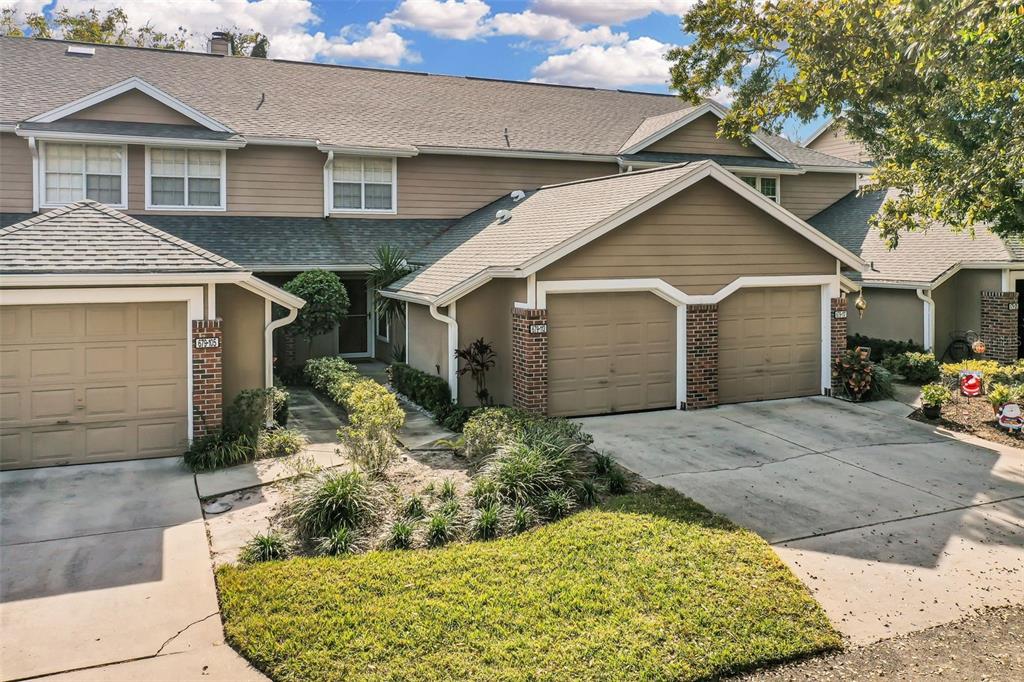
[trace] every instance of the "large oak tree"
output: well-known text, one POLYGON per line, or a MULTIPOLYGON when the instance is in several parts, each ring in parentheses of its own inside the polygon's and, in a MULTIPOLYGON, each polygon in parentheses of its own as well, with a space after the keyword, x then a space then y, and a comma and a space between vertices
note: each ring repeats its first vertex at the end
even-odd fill
POLYGON ((702 0, 684 17, 684 30, 697 36, 693 43, 670 51, 672 86, 691 101, 729 88, 734 96, 732 110, 721 125, 721 134, 738 138, 756 131, 778 132, 785 121, 795 118, 807 122, 823 114, 842 118, 850 135, 864 143, 876 166, 875 186, 902 189, 902 198, 888 203, 875 221, 890 246, 896 246, 901 230, 921 229, 936 221, 967 231, 982 222, 1004 236, 1024 232, 1024 1, 1002 0, 702 0))

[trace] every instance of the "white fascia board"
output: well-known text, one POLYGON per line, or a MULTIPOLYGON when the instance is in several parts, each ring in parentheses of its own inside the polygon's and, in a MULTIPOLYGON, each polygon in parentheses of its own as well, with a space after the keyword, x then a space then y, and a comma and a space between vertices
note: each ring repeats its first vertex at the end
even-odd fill
POLYGON ((246 136, 246 141, 248 145, 278 146, 289 146, 315 148, 320 145, 320 140, 311 138, 293 138, 279 137, 257 136, 246 136))
POLYGON ((20 137, 27 138, 31 137, 40 140, 78 142, 87 142, 117 144, 131 144, 166 147, 179 147, 217 149, 238 149, 246 146, 246 141, 240 138, 236 140, 198 140, 168 137, 161 137, 91 133, 83 133, 56 131, 28 130, 19 128, 14 132, 20 137))
POLYGON ((439 299, 425 295, 399 291, 379 290, 380 295, 384 297, 402 301, 425 305, 433 305, 437 302, 440 307, 445 307, 444 304, 438 303, 439 299))
POLYGON ((35 274, 10 274, 2 276, 3 287, 62 287, 85 286, 137 286, 183 284, 236 283, 246 280, 251 277, 251 273, 240 271, 225 273, 157 273, 153 274, 129 273, 35 274))
POLYGON ((832 126, 836 119, 830 117, 809 136, 806 140, 801 143, 801 146, 806 147, 832 126))
POLYGON ((239 286, 292 310, 297 310, 301 308, 306 304, 305 300, 250 274, 247 279, 237 282, 239 286))
MULTIPOLYGON (((744 166, 722 165, 725 170, 736 173, 742 173, 748 175, 779 175, 796 176, 806 174, 807 170, 801 167, 793 169, 785 168, 773 168, 758 166, 744 166)), ((624 167, 628 166, 638 169, 654 168, 681 163, 696 163, 675 161, 669 162, 647 161, 638 161, 619 158, 618 161, 620 166, 624 167)))
POLYGON ((823 166, 805 165, 801 167, 807 172, 834 173, 848 173, 862 175, 871 174, 875 172, 875 167, 865 166, 858 167, 840 166, 823 166))
POLYGON ((0 124, 0 133, 10 133, 15 132, 17 128, 17 124, 9 124, 3 123, 5 124, 0 124))
MULTIPOLYGON (((726 116, 727 110, 716 102, 707 100, 681 118, 626 149, 619 150, 623 154, 636 153, 641 150, 674 132, 707 113, 711 113, 721 120, 726 116)), ((749 141, 776 160, 781 162, 792 163, 792 161, 777 151, 767 142, 761 139, 754 133, 748 136, 749 141)))
POLYGON ((419 154, 450 155, 486 157, 538 159, 615 163, 619 160, 617 155, 573 153, 569 152, 556 152, 521 150, 509 150, 478 148, 464 148, 418 145, 419 154))
POLYGON ((419 152, 417 148, 413 147, 387 148, 389 147, 366 147, 354 146, 334 145, 319 143, 315 146, 322 152, 333 152, 337 154, 360 156, 375 156, 393 158, 407 158, 417 156, 419 152))
POLYGON ((904 289, 909 290, 924 289, 928 289, 932 287, 932 282, 920 281, 916 282, 912 281, 901 282, 893 281, 874 281, 866 280, 859 283, 854 282, 857 290, 864 289, 878 288, 889 289, 904 289))
POLYGON ((205 127, 218 132, 235 132, 230 128, 138 77, 130 78, 28 119, 28 122, 37 122, 46 123, 53 122, 132 90, 137 90, 205 127))

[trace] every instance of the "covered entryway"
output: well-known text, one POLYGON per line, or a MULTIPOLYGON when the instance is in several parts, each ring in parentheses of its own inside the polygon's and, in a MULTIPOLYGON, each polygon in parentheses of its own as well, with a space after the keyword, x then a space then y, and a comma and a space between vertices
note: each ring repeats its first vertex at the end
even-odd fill
POLYGON ((676 307, 650 292, 554 294, 548 297, 549 386, 548 409, 551 416, 590 415, 673 407, 676 393, 676 307))
POLYGON ((820 287, 743 288, 719 303, 719 400, 722 404, 813 395, 821 394, 821 322, 822 308, 820 287))
POLYGON ((0 307, 0 406, 0 466, 5 469, 97 462, 180 455, 188 440, 188 313, 185 301, 168 302, 24 305, 13 305, 0 307))

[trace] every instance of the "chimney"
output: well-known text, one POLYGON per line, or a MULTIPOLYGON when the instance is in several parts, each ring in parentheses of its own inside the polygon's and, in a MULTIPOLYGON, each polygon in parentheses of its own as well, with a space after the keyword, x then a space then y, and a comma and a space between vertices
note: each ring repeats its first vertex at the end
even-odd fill
POLYGON ((230 55, 230 36, 225 32, 221 31, 217 31, 212 33, 209 43, 209 50, 210 54, 226 56, 230 55))

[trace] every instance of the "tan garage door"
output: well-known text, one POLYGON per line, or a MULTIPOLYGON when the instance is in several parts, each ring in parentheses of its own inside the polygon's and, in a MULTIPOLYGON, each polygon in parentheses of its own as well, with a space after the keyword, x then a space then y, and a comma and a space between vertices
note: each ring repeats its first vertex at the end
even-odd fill
POLYGON ((645 292, 630 293, 554 294, 548 296, 549 344, 549 413, 557 416, 599 414, 657 408, 673 408, 675 399, 675 307, 652 294, 645 292))
POLYGON ((729 403, 820 394, 821 308, 820 287, 794 287, 785 288, 742 289, 719 303, 719 402, 729 403))
POLYGON ((0 309, 0 466, 5 469, 179 455, 187 438, 187 343, 186 308, 184 303, 6 306, 0 309))

